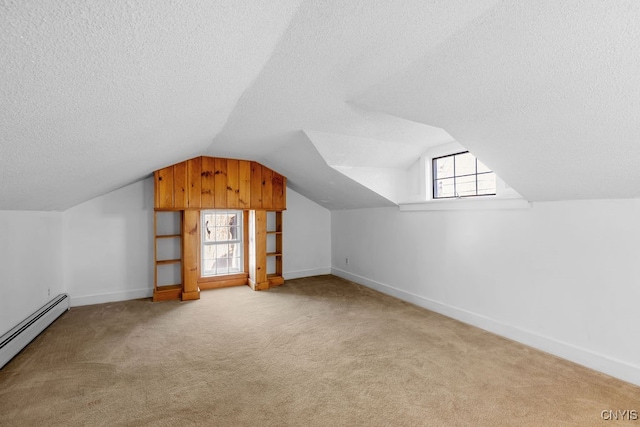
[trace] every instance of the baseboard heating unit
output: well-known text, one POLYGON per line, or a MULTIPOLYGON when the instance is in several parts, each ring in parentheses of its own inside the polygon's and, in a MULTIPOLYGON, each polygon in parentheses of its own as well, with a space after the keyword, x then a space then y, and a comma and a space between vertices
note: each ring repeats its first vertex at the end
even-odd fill
POLYGON ((66 294, 60 294, 5 334, 0 337, 0 369, 5 365, 16 355, 62 314, 70 308, 70 297, 66 294))

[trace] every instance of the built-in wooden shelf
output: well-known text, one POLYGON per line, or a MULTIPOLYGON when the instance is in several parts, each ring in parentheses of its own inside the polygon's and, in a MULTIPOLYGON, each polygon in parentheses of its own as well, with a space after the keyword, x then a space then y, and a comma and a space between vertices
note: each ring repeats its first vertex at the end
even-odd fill
POLYGON ((266 256, 271 258, 271 260, 275 261, 275 271, 269 272, 266 277, 270 287, 278 286, 284 283, 282 268, 283 264, 283 256, 282 252, 283 248, 283 232, 282 211, 276 211, 268 213, 274 217, 272 217, 273 221, 269 221, 268 224, 267 235, 270 235, 274 246, 269 249, 273 252, 267 252, 266 256))
POLYGON ((159 260, 155 263, 158 265, 163 265, 179 263, 181 262, 181 259, 170 259, 166 260, 159 260))
POLYGON ((270 287, 278 286, 284 284, 284 278, 279 274, 275 273, 273 274, 268 274, 267 276, 267 280, 269 284, 269 288, 270 287))
POLYGON ((182 284, 177 284, 174 285, 157 286, 154 291, 153 298, 154 302, 160 301, 173 300, 180 299, 182 294, 182 284))
POLYGON ((165 285, 159 286, 157 287, 158 291, 163 292, 171 291, 177 289, 181 289, 183 285, 179 284, 174 284, 172 285, 165 285))
POLYGON ((256 291, 284 284, 282 276, 283 260, 283 224, 282 211, 286 209, 286 177, 256 162, 245 160, 201 156, 154 171, 154 301, 174 299, 190 300, 199 298, 201 289, 248 284, 256 291), (232 210, 242 210, 248 213, 244 218, 243 230, 246 235, 244 242, 245 272, 216 279, 200 277, 202 269, 200 256, 202 235, 201 212, 209 209, 232 210))
POLYGON ((182 283, 174 283, 178 280, 182 280, 182 225, 183 221, 181 212, 160 212, 156 210, 154 213, 154 234, 155 238, 154 249, 154 284, 153 301, 163 301, 181 299, 183 295, 183 287, 182 283), (163 241, 162 246, 165 250, 159 254, 159 240, 163 241), (167 247, 175 248, 167 253, 167 247), (159 259, 159 256, 166 258, 167 259, 159 259), (166 282, 174 284, 165 285, 166 282), (168 267, 159 268, 162 266, 172 266, 168 267))

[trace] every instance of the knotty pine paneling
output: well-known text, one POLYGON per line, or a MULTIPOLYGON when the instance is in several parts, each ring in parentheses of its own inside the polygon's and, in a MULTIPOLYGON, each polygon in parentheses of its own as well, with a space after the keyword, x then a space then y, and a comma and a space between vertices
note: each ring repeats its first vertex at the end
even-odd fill
POLYGON ((277 210, 281 210, 284 203, 285 182, 283 176, 279 174, 274 172, 272 180, 272 209, 277 210))
POLYGON ((174 203, 173 207, 176 209, 185 209, 187 206, 187 199, 188 195, 187 186, 187 162, 182 162, 177 164, 173 165, 174 173, 174 203))
POLYGON ((187 161, 187 175, 188 197, 188 207, 192 209, 199 209, 201 206, 201 188, 202 180, 201 176, 202 166, 201 167, 202 157, 196 157, 198 158, 191 159, 187 161))
POLYGON ((201 208, 206 209, 213 209, 215 206, 215 199, 214 195, 215 191, 215 182, 214 178, 215 174, 215 159, 211 157, 201 157, 201 208))
POLYGON ((273 209, 273 196, 272 191, 273 183, 272 185, 273 174, 272 170, 263 166, 262 167, 262 205, 263 209, 269 210, 273 209))
POLYGON ((239 185, 238 200, 240 209, 249 209, 251 205, 251 162, 242 160, 239 160, 239 185))
POLYGON ((226 163, 227 165, 227 208, 232 209, 236 209, 240 208, 239 199, 239 161, 232 159, 227 159, 226 163))
POLYGON ((262 165, 256 162, 251 162, 251 204, 250 202, 251 209, 263 209, 262 194, 262 165))
POLYGON ((215 163, 214 182, 215 187, 214 196, 214 201, 215 207, 219 209, 223 209, 227 207, 227 159, 215 158, 214 165, 215 163))
POLYGON ((173 167, 171 166, 159 170, 154 173, 155 187, 155 204, 156 208, 162 208, 169 209, 173 208, 174 191, 173 184, 173 167))
POLYGON ((201 156, 154 172, 155 187, 155 209, 195 210, 204 209, 217 209, 282 210, 286 209, 286 178, 259 163, 250 161, 201 156))

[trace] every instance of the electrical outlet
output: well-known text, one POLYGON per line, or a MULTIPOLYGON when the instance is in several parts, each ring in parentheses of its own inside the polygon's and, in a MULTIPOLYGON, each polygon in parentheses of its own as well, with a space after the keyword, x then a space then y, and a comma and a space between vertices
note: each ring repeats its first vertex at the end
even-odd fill
POLYGON ((349 265, 347 264, 349 264, 349 259, 347 256, 345 259, 345 264, 349 265))

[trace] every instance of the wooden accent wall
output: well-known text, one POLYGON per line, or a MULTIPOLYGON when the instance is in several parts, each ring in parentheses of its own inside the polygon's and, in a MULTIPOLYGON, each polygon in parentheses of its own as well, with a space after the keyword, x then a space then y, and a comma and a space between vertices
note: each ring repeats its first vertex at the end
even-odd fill
POLYGON ((155 185, 155 208, 168 210, 231 209, 260 210, 286 210, 286 177, 256 162, 202 156, 158 170, 154 173, 155 185))

